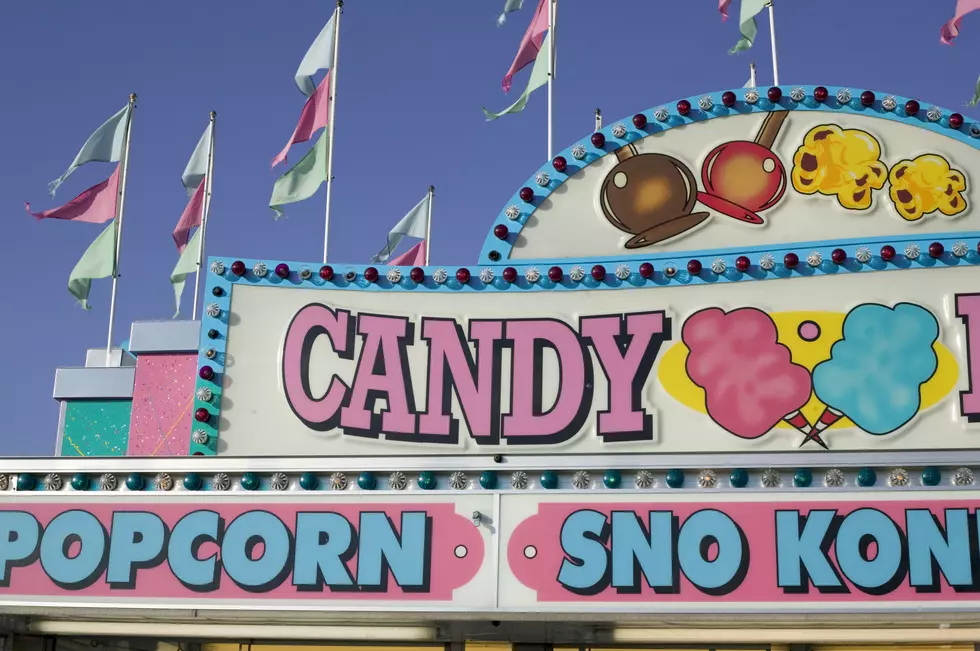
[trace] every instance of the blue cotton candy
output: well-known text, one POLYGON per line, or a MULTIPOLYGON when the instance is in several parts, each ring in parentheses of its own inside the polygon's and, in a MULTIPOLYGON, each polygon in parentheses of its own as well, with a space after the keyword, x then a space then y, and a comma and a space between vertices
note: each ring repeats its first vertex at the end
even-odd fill
POLYGON ((914 417, 921 405, 920 387, 934 375, 938 362, 933 346, 939 335, 938 322, 932 313, 918 305, 902 303, 892 308, 876 304, 864 304, 852 310, 844 321, 843 338, 832 346, 831 359, 816 365, 812 375, 815 394, 825 404, 843 413, 862 429, 872 434, 881 435, 895 431, 914 417))

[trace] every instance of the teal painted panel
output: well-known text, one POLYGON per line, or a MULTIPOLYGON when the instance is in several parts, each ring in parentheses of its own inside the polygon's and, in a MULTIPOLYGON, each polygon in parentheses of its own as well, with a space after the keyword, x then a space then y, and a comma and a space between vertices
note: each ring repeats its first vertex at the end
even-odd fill
POLYGON ((125 456, 128 445, 132 404, 130 400, 87 400, 83 401, 67 401, 61 450, 62 456, 125 456))

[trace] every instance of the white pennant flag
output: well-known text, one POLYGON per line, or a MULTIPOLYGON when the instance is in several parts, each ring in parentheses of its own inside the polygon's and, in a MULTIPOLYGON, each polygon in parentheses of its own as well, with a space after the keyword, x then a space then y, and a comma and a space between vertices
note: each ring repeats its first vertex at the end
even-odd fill
POLYGON ((320 70, 330 70, 333 66, 335 31, 334 25, 335 13, 326 24, 304 56, 295 74, 295 81, 299 89, 305 96, 310 97, 316 89, 312 79, 313 75, 320 70))
POLYGON ((371 259, 372 263, 386 263, 396 249, 403 237, 407 236, 422 239, 426 237, 427 218, 431 193, 426 193, 425 197, 410 211, 402 218, 388 234, 386 246, 371 259))
POLYGON ((211 132, 213 123, 209 122, 208 126, 202 135, 189 160, 182 175, 182 183, 187 192, 188 196, 192 196, 203 180, 207 171, 211 132))

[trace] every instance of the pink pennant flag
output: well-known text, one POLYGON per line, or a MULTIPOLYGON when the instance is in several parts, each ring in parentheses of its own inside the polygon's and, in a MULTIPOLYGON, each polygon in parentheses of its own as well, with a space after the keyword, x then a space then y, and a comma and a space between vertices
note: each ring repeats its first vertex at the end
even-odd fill
POLYGON ((29 202, 25 202, 27 212, 39 220, 48 218, 77 221, 87 223, 104 223, 114 219, 116 212, 116 202, 119 185, 119 165, 115 169, 108 179, 86 190, 64 205, 37 213, 31 212, 29 202))
POLYGON ((426 245, 426 241, 423 240, 404 253, 388 261, 388 264, 392 266, 421 266, 425 264, 426 245))
POLYGON ((184 210, 173 233, 173 237, 176 245, 179 252, 183 252, 190 238, 190 232, 192 228, 201 226, 202 222, 203 206, 206 182, 206 178, 203 178, 184 210))
POLYGON ((728 8, 732 0, 719 0, 718 5, 718 9, 721 15, 723 22, 728 19, 728 8))
POLYGON ((547 4, 550 0, 540 0, 534 15, 522 39, 517 55, 503 79, 502 85, 504 92, 509 92, 513 76, 520 70, 535 60, 543 42, 545 34, 549 28, 549 19, 547 4))
POLYGON ((290 140, 284 148, 273 160, 272 167, 286 161, 287 154, 292 145, 303 142, 308 141, 316 131, 327 126, 329 113, 329 92, 331 71, 328 72, 314 92, 308 99, 304 107, 297 125, 290 140))
POLYGON ((941 43, 948 45, 952 45, 952 41, 959 35, 960 25, 964 16, 967 14, 980 9, 980 0, 958 0, 953 18, 943 25, 941 29, 941 43))

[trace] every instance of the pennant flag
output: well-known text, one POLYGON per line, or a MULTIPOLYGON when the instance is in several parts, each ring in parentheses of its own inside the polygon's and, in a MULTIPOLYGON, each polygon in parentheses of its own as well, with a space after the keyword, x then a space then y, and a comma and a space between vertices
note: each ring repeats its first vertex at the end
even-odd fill
POLYGON ((69 291, 80 303, 83 309, 89 310, 88 300, 92 280, 108 277, 113 274, 115 265, 116 235, 117 220, 113 220, 105 230, 90 245, 72 271, 69 280, 68 287, 69 291))
POLYGON ((548 76, 548 53, 550 45, 550 33, 542 43, 530 75, 527 88, 514 104, 498 113, 492 113, 484 107, 483 111, 488 121, 494 120, 506 114, 517 113, 523 111, 532 92, 537 89, 547 84, 548 76))
POLYGON ((506 0, 503 11, 499 16, 497 20, 498 27, 504 25, 506 21, 506 14, 509 13, 520 10, 523 4, 523 0, 506 0))
POLYGON ((297 164, 286 172, 276 181, 270 201, 270 207, 274 210, 277 219, 285 216, 281 208, 286 204, 302 201, 312 196, 326 179, 326 163, 329 138, 328 132, 324 131, 316 143, 297 164))
POLYGON ((502 85, 504 92, 509 92, 514 74, 535 60, 549 27, 549 17, 546 4, 551 0, 539 0, 535 13, 522 39, 516 56, 509 69, 503 79, 502 85))
POLYGON ((730 51, 729 54, 734 54, 752 47, 757 34, 757 26, 755 17, 767 6, 769 0, 741 0, 740 16, 739 19, 742 37, 730 51))
POLYGON ((333 66, 333 61, 335 45, 335 34, 334 21, 336 14, 333 14, 304 56, 295 74, 295 81, 299 89, 305 96, 310 97, 315 91, 312 76, 320 70, 330 70, 333 66))
POLYGON ((967 14, 980 9, 980 0, 958 0, 953 18, 944 24, 941 29, 941 43, 952 46, 952 42, 959 34, 960 27, 963 17, 967 14))
POLYGON ((718 9, 721 15, 723 22, 728 20, 728 8, 732 0, 719 0, 718 9))
POLYGON ((87 223, 104 223, 115 218, 119 185, 119 165, 115 169, 108 179, 86 190, 64 205, 37 213, 31 212, 29 202, 25 202, 27 212, 39 220, 47 218, 77 221, 87 223))
POLYGON ((273 159, 272 167, 286 161, 287 154, 292 145, 309 140, 316 131, 327 126, 329 111, 329 83, 330 75, 329 71, 315 91, 308 99, 301 114, 299 121, 290 140, 281 152, 273 159))
POLYGON ((203 180, 198 186, 184 210, 173 233, 173 237, 176 245, 179 252, 183 252, 188 243, 190 236, 190 232, 192 228, 201 226, 202 222, 203 207, 206 185, 203 180))
POLYGON ((176 311, 174 318, 179 316, 180 303, 187 276, 193 274, 198 271, 199 249, 201 232, 199 228, 190 240, 189 245, 184 248, 172 273, 170 279, 175 291, 176 311))
POLYGON ((182 183, 189 197, 193 196, 196 190, 202 183, 207 171, 211 137, 211 133, 213 122, 209 122, 208 126, 202 135, 195 148, 188 162, 182 175, 182 183))
POLYGON ((425 263, 426 245, 426 241, 422 240, 406 252, 396 257, 389 260, 387 264, 394 266, 423 266, 425 263))
POLYGON ((118 162, 121 157, 131 105, 127 105, 98 128, 87 140, 65 173, 60 177, 49 184, 49 195, 54 196, 57 189, 78 167, 89 162, 118 162))
POLYGON ((426 235, 427 218, 431 194, 427 192, 424 198, 396 224, 394 228, 388 234, 386 246, 371 259, 371 263, 386 263, 404 236, 424 239, 426 235))

